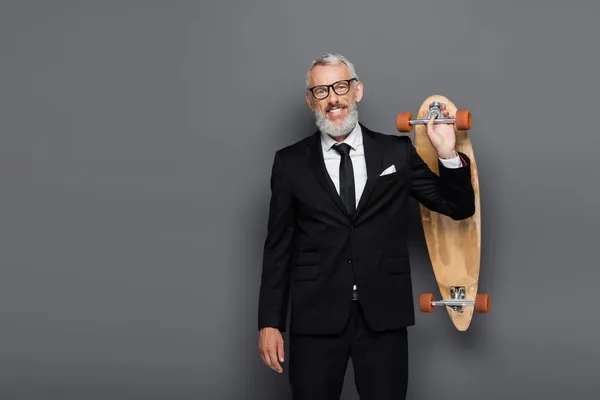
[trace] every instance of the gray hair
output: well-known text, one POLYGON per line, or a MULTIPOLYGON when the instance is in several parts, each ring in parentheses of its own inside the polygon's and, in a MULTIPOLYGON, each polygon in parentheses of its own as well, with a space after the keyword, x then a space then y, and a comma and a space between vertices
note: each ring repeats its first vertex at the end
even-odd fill
POLYGON ((318 65, 337 65, 341 63, 347 65, 350 71, 351 77, 358 79, 354 66, 351 62, 342 55, 337 53, 328 53, 320 56, 315 60, 311 64, 307 73, 306 78, 306 87, 308 88, 310 84, 310 75, 313 68, 318 65))

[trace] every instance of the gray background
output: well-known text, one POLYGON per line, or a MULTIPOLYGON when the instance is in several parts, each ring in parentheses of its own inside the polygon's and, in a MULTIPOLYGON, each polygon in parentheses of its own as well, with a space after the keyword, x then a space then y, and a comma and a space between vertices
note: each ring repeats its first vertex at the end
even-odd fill
MULTIPOLYGON (((600 140, 597 116, 600 5, 592 1, 318 1, 215 1, 2 2, 0 9, 0 255, 0 397, 4 399, 290 399, 286 372, 280 376, 263 365, 257 353, 256 312, 269 194, 269 175, 274 151, 313 132, 313 121, 303 97, 305 72, 311 60, 323 52, 340 51, 354 61, 366 92, 360 107, 362 121, 372 129, 395 135, 395 114, 400 111, 415 111, 425 97, 441 92, 474 114, 472 136, 480 172, 483 220, 481 289, 492 296, 492 314, 476 316, 468 333, 457 332, 442 309, 431 315, 417 313, 417 325, 410 330, 410 399, 595 399, 600 396, 598 314, 594 301, 600 274, 597 261, 598 189, 596 180, 600 140)), ((411 254, 416 295, 436 289, 418 217, 417 204, 413 203, 411 254)), ((343 398, 357 400, 350 363, 343 398)))

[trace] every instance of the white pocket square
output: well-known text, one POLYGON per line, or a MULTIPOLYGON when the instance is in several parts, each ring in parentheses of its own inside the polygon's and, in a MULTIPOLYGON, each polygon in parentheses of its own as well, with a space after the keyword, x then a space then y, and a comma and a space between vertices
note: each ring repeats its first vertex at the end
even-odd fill
POLYGON ((381 176, 387 175, 392 173, 396 172, 395 165, 391 165, 391 166, 384 170, 380 175, 381 176))

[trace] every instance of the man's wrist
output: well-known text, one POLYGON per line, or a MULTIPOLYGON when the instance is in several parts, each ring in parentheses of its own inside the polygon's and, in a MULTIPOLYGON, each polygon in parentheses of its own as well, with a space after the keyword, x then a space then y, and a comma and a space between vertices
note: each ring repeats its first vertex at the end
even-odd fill
POLYGON ((453 151, 441 153, 438 153, 438 157, 442 159, 452 159, 458 157, 459 155, 454 149, 453 151))

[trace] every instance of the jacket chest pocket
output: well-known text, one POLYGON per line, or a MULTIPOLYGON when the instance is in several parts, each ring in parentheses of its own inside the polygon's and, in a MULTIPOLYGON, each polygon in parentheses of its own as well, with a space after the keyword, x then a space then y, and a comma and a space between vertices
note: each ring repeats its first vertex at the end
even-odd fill
POLYGON ((379 177, 379 182, 386 185, 392 184, 401 180, 406 177, 406 169, 405 169, 397 167, 396 171, 379 177))

